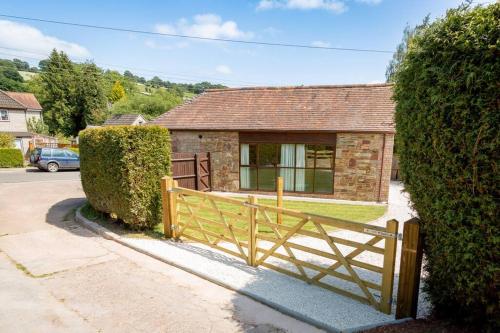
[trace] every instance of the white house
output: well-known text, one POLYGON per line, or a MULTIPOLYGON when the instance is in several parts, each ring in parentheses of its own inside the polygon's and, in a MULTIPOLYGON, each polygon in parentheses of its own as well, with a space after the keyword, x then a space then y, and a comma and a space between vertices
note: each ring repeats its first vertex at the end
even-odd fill
POLYGON ((29 118, 42 119, 42 108, 35 96, 31 93, 0 91, 0 132, 11 134, 15 139, 15 144, 17 148, 21 149, 24 155, 26 154, 29 148, 29 144, 35 134, 29 132, 27 124, 29 118))

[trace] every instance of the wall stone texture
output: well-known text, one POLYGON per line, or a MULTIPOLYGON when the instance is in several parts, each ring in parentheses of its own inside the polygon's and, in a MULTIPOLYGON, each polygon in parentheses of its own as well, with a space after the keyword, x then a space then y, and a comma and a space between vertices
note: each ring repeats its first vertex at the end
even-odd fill
POLYGON ((342 133, 341 133, 337 134, 335 167, 334 188, 334 198, 349 200, 376 201, 387 201, 388 197, 394 138, 393 134, 342 133))
MULTIPOLYGON (((335 171, 334 182, 334 193, 333 198, 346 200, 377 201, 386 202, 388 198, 394 140, 394 134, 366 133, 338 133, 336 143, 335 171)), ((207 131, 172 131, 172 147, 174 152, 210 152, 211 158, 212 189, 218 191, 239 191, 239 132, 207 131)), ((324 197, 331 197, 333 196, 321 194, 315 195, 308 194, 307 196, 324 197)))
POLYGON ((239 189, 239 136, 238 132, 207 131, 173 131, 171 134, 173 152, 188 152, 193 153, 210 152, 211 160, 211 171, 212 190, 219 191, 228 191, 237 192, 239 189))

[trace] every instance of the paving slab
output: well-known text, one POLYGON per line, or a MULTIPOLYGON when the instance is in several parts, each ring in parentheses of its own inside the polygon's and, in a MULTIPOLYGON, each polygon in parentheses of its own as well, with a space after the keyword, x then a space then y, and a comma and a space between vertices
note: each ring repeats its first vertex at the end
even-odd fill
POLYGON ((0 249, 16 262, 22 265, 34 276, 39 276, 58 272, 83 266, 91 265, 115 259, 116 255, 108 251, 94 242, 91 238, 95 235, 91 232, 80 228, 79 235, 63 229, 52 229, 36 231, 28 233, 9 235, 0 237, 0 249))
POLYGON ((23 332, 57 333, 58 332, 94 332, 97 330, 91 326, 81 317, 76 313, 68 309, 60 302, 53 298, 50 292, 40 287, 39 280, 31 278, 16 268, 14 264, 4 253, 0 253, 0 332, 6 333, 23 332))

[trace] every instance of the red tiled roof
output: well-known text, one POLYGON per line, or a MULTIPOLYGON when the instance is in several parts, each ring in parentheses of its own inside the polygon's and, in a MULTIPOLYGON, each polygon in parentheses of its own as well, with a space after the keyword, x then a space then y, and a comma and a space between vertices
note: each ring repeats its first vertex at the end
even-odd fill
POLYGON ((392 86, 387 84, 373 84, 369 85, 341 85, 335 86, 236 88, 208 90, 194 99, 167 112, 150 123, 166 127, 172 130, 227 130, 250 131, 327 131, 394 132, 394 104, 392 100, 392 86))
POLYGON ((42 110, 42 106, 41 106, 36 98, 33 93, 15 92, 5 91, 5 95, 6 94, 13 99, 22 105, 27 109, 42 110))
POLYGON ((0 91, 0 108, 17 109, 25 109, 25 107, 21 104, 12 98, 6 93, 8 92, 0 91))

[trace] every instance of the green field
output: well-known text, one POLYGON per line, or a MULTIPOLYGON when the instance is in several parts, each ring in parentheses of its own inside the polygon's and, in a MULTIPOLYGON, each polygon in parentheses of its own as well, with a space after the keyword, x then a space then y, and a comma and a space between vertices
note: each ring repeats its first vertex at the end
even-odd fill
POLYGON ((37 75, 39 74, 31 72, 23 71, 19 71, 19 74, 22 76, 24 81, 28 81, 30 80, 37 75))

